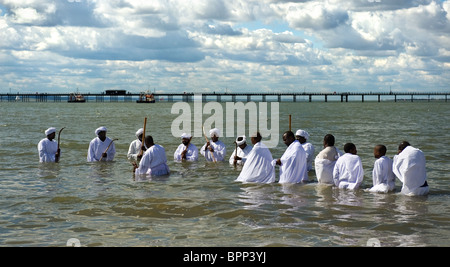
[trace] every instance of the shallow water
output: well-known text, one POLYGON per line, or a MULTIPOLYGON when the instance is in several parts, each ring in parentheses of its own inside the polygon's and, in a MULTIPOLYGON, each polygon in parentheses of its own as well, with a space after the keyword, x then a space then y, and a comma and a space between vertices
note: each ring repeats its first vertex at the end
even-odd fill
MULTIPOLYGON (((298 185, 261 184, 243 184, 234 181, 241 170, 225 163, 206 163, 202 157, 195 163, 177 163, 172 160, 173 153, 180 142, 179 137, 173 137, 170 130, 172 121, 178 116, 170 113, 173 103, 160 103, 149 105, 130 103, 0 103, 0 155, 2 160, 0 166, 0 246, 65 246, 68 239, 78 238, 82 246, 365 246, 370 238, 377 238, 383 246, 449 246, 450 228, 450 157, 444 146, 444 141, 450 139, 450 105, 444 102, 417 102, 411 103, 372 102, 280 103, 280 135, 287 129, 288 114, 292 114, 293 129, 301 128, 308 131, 317 154, 320 150, 323 136, 328 133, 334 134, 339 148, 349 141, 355 143, 364 166, 365 174, 362 189, 352 192, 317 184, 314 172, 310 173, 311 183, 298 185), (372 184, 373 148, 378 143, 387 145, 388 156, 392 158, 401 140, 406 140, 426 153, 428 179, 430 194, 425 197, 408 197, 397 194, 374 194, 363 191, 372 184), (166 149, 171 175, 141 182, 134 181, 126 153, 137 129, 141 127, 145 116, 149 118, 146 131, 166 149), (119 139, 116 143, 117 154, 114 162, 102 163, 86 163, 86 157, 89 141, 95 137, 95 128, 105 125, 108 129, 108 136, 119 139), (67 128, 61 134, 62 155, 60 164, 42 164, 38 163, 37 144, 44 136, 43 131, 51 126, 67 128)), ((280 140, 279 145, 271 150, 274 158, 280 158, 286 147, 280 140)), ((232 137, 221 138, 227 146, 228 158, 234 149, 232 137)), ((192 142, 200 148, 204 141, 204 137, 195 137, 192 142)), ((402 186, 397 179, 397 193, 402 186)))

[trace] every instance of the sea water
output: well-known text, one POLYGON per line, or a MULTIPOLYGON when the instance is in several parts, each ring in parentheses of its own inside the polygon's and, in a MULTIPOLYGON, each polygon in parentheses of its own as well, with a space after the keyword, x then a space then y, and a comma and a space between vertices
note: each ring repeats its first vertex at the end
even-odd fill
MULTIPOLYGON (((381 246, 450 246, 450 156, 446 146, 450 136, 450 104, 442 101, 388 102, 367 102, 311 102, 283 103, 279 105, 280 140, 278 146, 271 149, 274 159, 281 157, 286 147, 281 139, 282 133, 288 129, 288 118, 290 113, 294 131, 300 128, 308 131, 317 154, 321 150, 324 135, 331 133, 336 137, 336 146, 342 150, 346 142, 354 143, 362 160, 365 174, 361 189, 354 191, 340 190, 334 187, 318 184, 314 171, 309 173, 310 183, 289 185, 273 184, 243 184, 234 180, 239 176, 240 167, 229 166, 228 162, 208 163, 201 156, 197 163, 176 163, 172 155, 182 140, 171 134, 171 125, 178 115, 170 113, 173 103, 142 104, 130 103, 0 103, 0 246, 66 246, 68 240, 78 240, 81 246, 345 246, 365 246, 372 240, 378 240, 381 246), (388 149, 387 156, 394 158, 398 145, 403 139, 425 152, 430 192, 428 196, 410 197, 399 194, 401 183, 396 179, 396 193, 378 194, 364 192, 372 186, 373 149, 376 144, 385 144, 388 149), (153 136, 156 143, 165 147, 171 175, 137 183, 134 179, 131 165, 126 156, 129 145, 135 138, 135 132, 143 126, 144 117, 148 118, 146 133, 153 136), (95 136, 94 130, 100 126, 107 126, 109 137, 120 139, 115 142, 117 152, 114 162, 86 163, 86 157, 89 143, 95 136), (65 128, 61 135, 61 159, 59 164, 39 164, 37 145, 48 127, 65 128)), ((222 141, 227 145, 227 158, 232 154, 234 137, 223 137, 222 141)), ((191 141, 199 148, 205 143, 204 137, 196 137, 191 141)))

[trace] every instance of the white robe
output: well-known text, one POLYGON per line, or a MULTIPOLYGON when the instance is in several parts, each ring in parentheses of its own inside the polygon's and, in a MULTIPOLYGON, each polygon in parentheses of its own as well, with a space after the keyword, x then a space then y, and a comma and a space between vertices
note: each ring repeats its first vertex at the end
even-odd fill
MULTIPOLYGON (((237 150, 237 156, 241 158, 243 159, 241 160, 237 160, 237 165, 244 165, 245 162, 248 156, 252 149, 252 146, 248 145, 242 150, 238 145, 237 150)), ((236 149, 235 149, 229 159, 229 163, 230 165, 234 165, 234 158, 236 154, 236 149)))
POLYGON ((328 147, 324 149, 316 156, 315 161, 315 172, 319 183, 328 184, 334 184, 333 176, 333 172, 336 161, 342 154, 340 150, 333 146, 334 147, 328 147), (328 158, 334 158, 332 160, 328 158))
POLYGON ((315 150, 314 146, 310 143, 306 142, 308 143, 303 143, 302 146, 305 151, 307 155, 307 170, 308 172, 313 169, 312 168, 312 167, 314 159, 315 150))
POLYGON ((307 155, 299 141, 296 140, 290 144, 283 155, 280 159, 281 162, 279 183, 297 183, 304 182, 308 181, 307 164, 307 155))
MULTIPOLYGON (((198 159, 199 154, 198 149, 194 144, 190 143, 188 149, 186 153, 186 161, 197 161, 198 159)), ((180 144, 177 149, 174 153, 174 160, 178 161, 182 161, 182 157, 181 154, 186 148, 187 147, 183 144, 180 144)))
POLYGON ((217 162, 226 160, 225 159, 226 151, 226 147, 224 143, 222 141, 218 140, 217 142, 212 142, 214 141, 210 140, 210 145, 213 149, 214 151, 213 153, 214 157, 213 159, 212 154, 209 149, 205 152, 206 144, 200 149, 200 153, 204 156, 207 161, 213 161, 215 160, 217 162))
POLYGON ((401 191, 402 194, 409 195, 426 195, 429 191, 429 187, 427 186, 422 187, 425 183, 427 179, 425 163, 425 158, 424 153, 420 150, 411 146, 407 146, 400 154, 395 156, 393 162, 393 172, 397 177, 403 184, 401 191))
POLYGON ((358 155, 354 155, 350 153, 346 153, 337 159, 333 172, 333 179, 336 186, 340 188, 349 189, 353 190, 359 188, 359 187, 363 180, 364 174, 362 163, 360 158, 358 155))
POLYGON ((55 162, 55 155, 57 151, 58 146, 57 142, 53 140, 51 142, 48 138, 44 138, 39 142, 37 147, 38 149, 40 162, 55 162))
POLYGON ((146 150, 140 162, 139 167, 135 170, 135 174, 143 176, 147 175, 152 176, 157 176, 166 175, 170 173, 169 168, 167 164, 167 160, 165 150, 162 146, 155 144, 146 150))
POLYGON ((395 189, 395 177, 393 171, 392 172, 393 161, 389 158, 385 156, 382 156, 375 161, 374 166, 372 173, 373 187, 369 189, 369 192, 380 193, 386 193, 395 189))
POLYGON ((141 150, 142 142, 138 139, 136 139, 130 144, 129 149, 127 154, 127 158, 130 160, 137 160, 137 156, 138 156, 141 150))
POLYGON ((236 180, 242 182, 265 183, 275 183, 275 169, 272 165, 273 158, 271 153, 267 146, 259 142, 255 144, 248 156, 246 162, 243 167, 239 176, 236 180))
MULTIPOLYGON (((90 142, 88 151, 87 160, 88 162, 92 162, 99 161, 102 155, 112 141, 113 140, 108 137, 107 136, 104 142, 103 142, 97 137, 90 142)), ((107 157, 102 159, 104 161, 111 161, 114 159, 116 151, 114 141, 107 152, 107 157)))

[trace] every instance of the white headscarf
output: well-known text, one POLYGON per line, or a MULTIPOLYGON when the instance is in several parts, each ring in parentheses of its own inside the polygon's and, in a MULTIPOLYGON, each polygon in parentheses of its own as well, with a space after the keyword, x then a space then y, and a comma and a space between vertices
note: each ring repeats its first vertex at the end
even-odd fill
POLYGON ((237 138, 236 137, 236 142, 238 146, 243 145, 245 142, 246 144, 246 136, 244 135, 242 136, 241 136, 237 138), (242 140, 240 141, 237 140, 241 137, 242 137, 242 140))
POLYGON ((309 137, 310 137, 308 132, 300 129, 298 130, 297 130, 295 135, 298 136, 304 137, 305 139, 309 139, 309 137))
POLYGON ((138 139, 140 135, 143 134, 143 128, 140 128, 135 134, 138 139))
POLYGON ((107 132, 107 128, 103 126, 101 127, 100 127, 95 130, 95 134, 97 135, 102 131, 103 131, 107 132))
POLYGON ((53 127, 48 128, 45 132, 46 137, 47 136, 51 134, 56 132, 56 129, 53 127))
POLYGON ((191 137, 191 135, 187 133, 183 133, 181 136, 182 139, 190 139, 191 137))
POLYGON ((209 132, 209 133, 212 138, 215 134, 216 137, 220 137, 220 130, 217 128, 213 128, 215 129, 211 129, 209 132))

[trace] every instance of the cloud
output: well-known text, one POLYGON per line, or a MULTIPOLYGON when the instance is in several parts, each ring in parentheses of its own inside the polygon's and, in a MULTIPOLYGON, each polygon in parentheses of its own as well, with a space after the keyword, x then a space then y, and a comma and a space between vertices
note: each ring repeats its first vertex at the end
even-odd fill
POLYGON ((318 2, 308 2, 307 4, 297 5, 292 5, 281 7, 282 8, 278 11, 280 15, 286 14, 286 19, 293 28, 298 28, 314 30, 321 30, 332 29, 337 27, 347 22, 349 18, 347 10, 342 9, 338 6, 323 5, 322 3, 318 2))
POLYGON ((49 0, 39 1, 30 0, 26 1, 18 1, 4 0, 2 4, 7 10, 8 15, 14 23, 18 24, 38 26, 47 26, 47 27, 60 25, 73 26, 103 27, 105 26, 95 15, 90 2, 88 1, 47 1, 49 0))
POLYGON ((185 1, 181 0, 69 0, 65 1, 37 0, 0 0, 0 91, 14 86, 34 92, 37 85, 42 90, 67 90, 78 87, 103 88, 116 87, 137 91, 151 83, 159 90, 188 91, 202 90, 212 91, 224 88, 239 90, 305 90, 329 91, 344 90, 382 90, 388 86, 393 88, 425 90, 431 87, 446 91, 450 82, 450 5, 449 1, 429 0, 322 0, 228 0, 185 1))
POLYGON ((204 32, 208 33, 206 34, 221 35, 226 35, 233 36, 242 35, 242 31, 238 30, 233 29, 231 25, 227 24, 222 24, 216 25, 206 24, 205 22, 204 28, 204 32))

